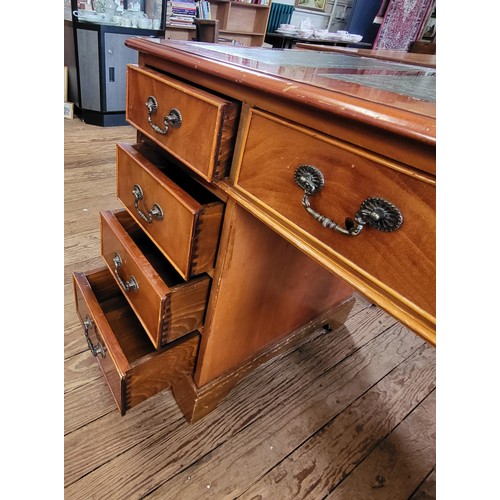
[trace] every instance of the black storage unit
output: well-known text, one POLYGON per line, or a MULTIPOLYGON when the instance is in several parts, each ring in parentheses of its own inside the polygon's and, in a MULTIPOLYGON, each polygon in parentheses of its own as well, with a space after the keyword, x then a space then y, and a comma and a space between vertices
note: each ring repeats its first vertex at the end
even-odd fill
MULTIPOLYGON (((104 126, 126 125, 125 117, 126 79, 126 68, 128 64, 137 63, 138 59, 137 51, 132 50, 125 46, 125 39, 136 36, 164 37, 165 19, 164 13, 159 30, 125 27, 111 23, 99 23, 80 21, 74 14, 72 18, 73 26, 78 95, 75 101, 75 113, 85 122, 93 125, 104 126)), ((73 11, 77 10, 77 0, 72 0, 73 11)), ((163 1, 163 9, 167 2, 163 1)))

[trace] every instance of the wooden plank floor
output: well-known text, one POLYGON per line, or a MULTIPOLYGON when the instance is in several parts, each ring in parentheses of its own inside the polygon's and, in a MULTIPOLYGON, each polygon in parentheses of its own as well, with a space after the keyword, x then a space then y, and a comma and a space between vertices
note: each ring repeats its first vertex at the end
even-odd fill
POLYGON ((435 367, 435 350, 377 307, 359 296, 345 326, 333 331, 317 330, 305 344, 260 368, 238 385, 214 412, 195 424, 186 423, 170 392, 165 390, 121 417, 97 365, 89 351, 76 314, 71 279, 73 271, 87 271, 102 264, 99 254, 99 210, 121 207, 115 196, 115 142, 136 142, 132 127, 95 127, 77 120, 65 120, 65 499, 160 499, 193 500, 202 498, 287 500, 292 499, 435 499, 435 367))

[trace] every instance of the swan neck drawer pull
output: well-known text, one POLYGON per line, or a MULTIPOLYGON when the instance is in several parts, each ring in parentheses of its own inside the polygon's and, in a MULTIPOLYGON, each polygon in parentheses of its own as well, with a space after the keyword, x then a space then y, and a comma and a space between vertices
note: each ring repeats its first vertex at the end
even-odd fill
POLYGON ((302 204, 309 214, 326 228, 334 230, 346 235, 353 236, 359 235, 365 225, 381 231, 390 232, 397 230, 401 225, 403 221, 403 216, 399 209, 392 203, 382 198, 376 197, 367 198, 361 203, 360 207, 356 213, 354 219, 347 217, 345 221, 345 228, 336 223, 327 217, 314 210, 311 206, 310 197, 318 192, 323 188, 325 183, 323 173, 315 167, 310 165, 301 165, 296 169, 294 178, 297 185, 304 190, 304 195, 302 199, 302 204))
POLYGON ((127 292, 131 289, 137 292, 139 288, 138 281, 131 275, 127 282, 123 280, 120 275, 119 270, 122 266, 123 262, 121 256, 116 252, 113 258, 114 268, 114 273, 119 284, 124 291, 127 292))
POLYGON ((182 125, 182 116, 179 110, 175 108, 172 108, 167 116, 164 116, 163 121, 163 128, 152 122, 152 116, 157 113, 158 106, 157 99, 153 96, 149 96, 146 101, 145 104, 148 110, 148 122, 151 128, 156 132, 163 135, 167 134, 169 130, 169 127, 178 128, 182 125))
POLYGON ((159 221, 163 220, 163 210, 158 204, 154 203, 151 209, 147 211, 146 215, 139 207, 139 201, 143 200, 144 196, 143 190, 139 184, 135 184, 132 189, 132 193, 134 196, 134 206, 138 213, 145 222, 151 223, 155 220, 159 221))
POLYGON ((89 330, 94 328, 94 323, 92 319, 87 315, 83 323, 84 332, 87 342, 89 349, 94 356, 101 354, 102 358, 106 356, 105 348, 99 341, 95 346, 92 342, 89 335, 89 330))

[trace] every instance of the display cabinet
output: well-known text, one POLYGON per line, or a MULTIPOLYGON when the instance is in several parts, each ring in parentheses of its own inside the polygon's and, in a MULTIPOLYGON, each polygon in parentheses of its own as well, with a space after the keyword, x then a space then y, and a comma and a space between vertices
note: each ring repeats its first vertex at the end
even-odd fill
MULTIPOLYGON (((347 30, 347 23, 349 19, 353 5, 353 0, 335 0, 332 9, 329 22, 327 28, 331 32, 335 32, 338 30, 347 30)), ((356 33, 358 31, 352 31, 356 33)))

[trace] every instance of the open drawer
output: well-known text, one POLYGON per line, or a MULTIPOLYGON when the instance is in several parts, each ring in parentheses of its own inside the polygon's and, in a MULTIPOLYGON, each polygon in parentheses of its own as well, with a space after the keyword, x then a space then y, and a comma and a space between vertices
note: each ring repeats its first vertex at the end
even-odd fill
POLYGON ((186 280, 205 272, 211 272, 214 267, 224 208, 224 203, 188 175, 177 169, 165 158, 160 158, 149 148, 142 144, 133 146, 126 144, 117 144, 117 197, 135 220, 186 280))
POLYGON ((153 70, 128 64, 127 75, 126 115, 128 122, 164 149, 207 180, 220 179, 227 175, 230 167, 234 139, 239 118, 239 104, 175 79, 153 70))
POLYGON ((113 396, 122 415, 128 410, 159 392, 170 387, 177 380, 192 375, 197 354, 200 334, 195 331, 159 350, 155 350, 139 321, 125 299, 108 268, 102 268, 86 273, 77 272, 73 274, 73 281, 77 311, 83 326, 89 349, 96 358, 108 383, 113 396))
POLYGON ((203 324, 211 279, 206 273, 186 281, 182 277, 151 241, 125 209, 116 211, 102 211, 100 215, 101 237, 101 253, 117 283, 157 349, 158 348, 188 333, 200 328, 203 324))

